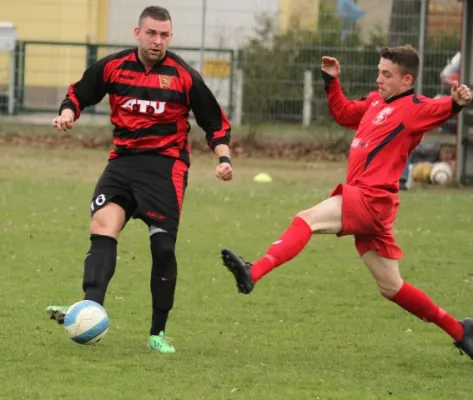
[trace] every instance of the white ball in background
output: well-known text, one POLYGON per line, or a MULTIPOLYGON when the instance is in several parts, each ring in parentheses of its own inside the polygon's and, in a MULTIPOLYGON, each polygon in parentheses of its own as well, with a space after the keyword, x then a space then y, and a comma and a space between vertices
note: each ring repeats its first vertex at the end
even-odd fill
POLYGON ((448 163, 444 162, 438 162, 433 164, 432 170, 430 175, 430 179, 433 184, 443 185, 450 181, 453 175, 453 169, 448 163))

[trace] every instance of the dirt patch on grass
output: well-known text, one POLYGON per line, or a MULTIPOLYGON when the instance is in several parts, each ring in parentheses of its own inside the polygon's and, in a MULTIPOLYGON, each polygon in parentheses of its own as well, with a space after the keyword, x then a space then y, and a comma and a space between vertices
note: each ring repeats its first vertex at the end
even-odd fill
MULTIPOLYGON (((339 161, 345 159, 348 153, 350 142, 345 139, 338 139, 334 141, 323 143, 312 141, 288 140, 277 140, 265 139, 259 142, 248 144, 244 137, 233 137, 231 143, 232 155, 242 157, 258 157, 281 158, 296 160, 319 161, 339 161)), ((72 134, 43 133, 33 132, 27 133, 19 131, 11 131, 9 132, 0 132, 0 144, 14 146, 35 146, 44 148, 83 149, 110 149, 112 145, 110 135, 72 134)), ((190 140, 193 153, 211 153, 204 139, 200 137, 195 137, 190 140)))

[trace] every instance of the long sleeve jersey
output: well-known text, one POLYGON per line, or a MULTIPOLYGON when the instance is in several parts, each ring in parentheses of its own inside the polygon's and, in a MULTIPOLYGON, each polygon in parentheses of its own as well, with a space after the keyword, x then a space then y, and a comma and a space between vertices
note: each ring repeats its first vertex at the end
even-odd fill
POLYGON ((205 131, 207 142, 213 150, 218 144, 229 144, 231 127, 226 116, 216 99, 199 74, 175 53, 168 51, 165 56, 148 71, 138 57, 137 48, 124 50, 110 55, 89 66, 79 81, 70 85, 67 95, 61 104, 59 112, 67 108, 73 110, 77 119, 84 108, 98 104, 108 93, 111 110, 110 120, 113 126, 113 148, 109 154, 109 160, 125 155, 139 154, 144 152, 159 154, 178 159, 190 164, 188 135, 190 130, 189 115, 191 109, 198 125, 205 131))
POLYGON ((331 114, 338 124, 356 131, 350 147, 347 172, 347 184, 369 188, 382 189, 396 194, 399 189, 399 180, 409 156, 422 139, 426 132, 442 124, 453 114, 460 111, 462 107, 453 101, 452 97, 448 96, 438 99, 433 99, 419 95, 412 89, 386 100, 376 91, 371 92, 364 98, 360 100, 348 100, 343 93, 340 84, 339 79, 322 72, 325 83, 325 89, 331 114))

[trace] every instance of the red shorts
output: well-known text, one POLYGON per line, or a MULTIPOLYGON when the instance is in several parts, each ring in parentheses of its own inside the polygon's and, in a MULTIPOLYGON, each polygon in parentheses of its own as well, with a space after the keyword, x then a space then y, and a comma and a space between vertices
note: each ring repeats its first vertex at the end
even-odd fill
POLYGON ((390 259, 400 259, 403 255, 401 248, 397 246, 392 229, 399 205, 399 200, 396 194, 381 190, 340 184, 331 193, 330 197, 338 195, 342 195, 342 230, 337 236, 353 235, 355 240, 355 245, 360 256, 370 250, 376 250, 380 256, 390 259))

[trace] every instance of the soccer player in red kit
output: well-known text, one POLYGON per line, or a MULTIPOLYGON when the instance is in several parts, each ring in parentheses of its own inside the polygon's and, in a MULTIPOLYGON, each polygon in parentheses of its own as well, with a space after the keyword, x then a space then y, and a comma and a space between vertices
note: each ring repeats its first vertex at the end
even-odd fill
MULTIPOLYGON (((150 6, 143 10, 134 31, 138 46, 109 55, 89 67, 78 82, 71 85, 53 125, 59 130, 70 129, 84 108, 99 103, 108 93, 111 110, 110 120, 113 126, 113 149, 109 152, 108 162, 96 185, 91 201, 90 248, 85 258, 83 281, 84 298, 103 305, 108 285, 115 272, 119 234, 130 218, 138 218, 148 226, 152 262, 150 285, 152 301, 152 318, 148 346, 161 353, 173 353, 175 349, 168 339, 165 328, 169 313, 173 306, 177 275, 175 247, 190 162, 188 135, 190 130, 189 113, 193 112, 197 123, 205 132, 208 144, 219 160, 216 170, 216 177, 224 182, 232 179, 232 169, 229 156, 230 124, 214 96, 200 75, 180 57, 168 49, 172 35, 171 15, 164 7, 150 6)), ((46 311, 50 317, 63 324, 68 306, 49 306, 46 311)))
POLYGON ((413 87, 419 68, 419 56, 411 45, 381 49, 378 69, 377 90, 359 101, 350 101, 343 94, 339 80, 340 64, 335 58, 323 57, 321 68, 330 112, 337 123, 356 131, 349 154, 346 184, 339 184, 327 199, 313 207, 298 213, 289 228, 269 248, 264 256, 253 264, 247 262, 230 250, 222 249, 222 262, 235 277, 238 290, 245 294, 250 293, 258 281, 269 272, 297 256, 303 249, 314 234, 353 235, 356 247, 360 256, 376 281, 381 295, 422 320, 434 323, 452 337, 456 346, 473 358, 473 319, 458 321, 432 301, 425 293, 402 279, 399 270, 398 261, 402 256, 402 251, 397 245, 392 230, 399 204, 398 193, 400 176, 408 156, 420 141, 426 132, 442 124, 453 114, 458 112, 472 100, 470 89, 464 85, 454 84, 451 90, 451 96, 436 100, 415 94, 413 87))

